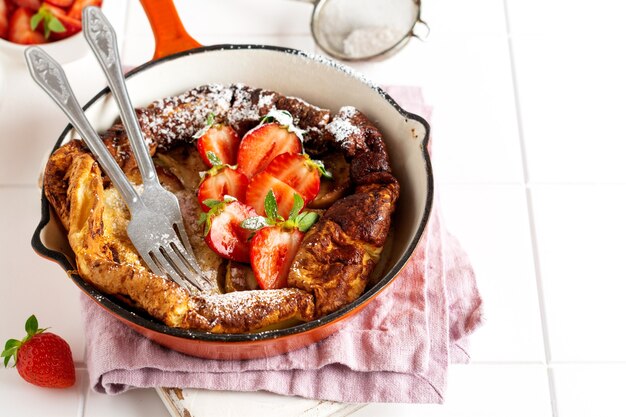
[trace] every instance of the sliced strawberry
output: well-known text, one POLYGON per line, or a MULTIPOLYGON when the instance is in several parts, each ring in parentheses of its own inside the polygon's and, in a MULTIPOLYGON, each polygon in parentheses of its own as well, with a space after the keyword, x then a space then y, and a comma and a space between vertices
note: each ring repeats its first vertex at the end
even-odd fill
POLYGON ((55 6, 63 8, 66 8, 70 6, 74 3, 74 0, 46 0, 46 2, 55 6))
POLYGON ((21 8, 16 9, 11 18, 9 23, 8 38, 9 41, 26 45, 43 43, 46 41, 45 37, 41 33, 31 30, 30 24, 30 20, 32 16, 31 12, 25 8, 21 7, 21 8))
POLYGON ((220 159, 223 164, 233 165, 237 163, 237 152, 239 147, 240 141, 239 137, 232 127, 221 124, 217 124, 208 128, 199 139, 198 137, 197 148, 203 160, 210 167, 214 166, 211 160, 207 155, 207 152, 212 152, 220 159))
POLYGON ((285 153, 276 157, 266 168, 265 172, 287 184, 298 192, 303 198, 306 205, 316 197, 320 189, 320 171, 312 160, 303 154, 289 153, 285 153))
POLYGON ((264 171, 256 175, 251 179, 246 192, 246 203, 255 209, 261 215, 267 215, 265 208, 265 199, 269 191, 272 190, 276 198, 278 210, 277 211, 279 215, 286 219, 294 203, 294 195, 298 192, 288 185, 272 176, 268 173, 264 171))
POLYGON ((21 7, 26 8, 32 11, 37 11, 43 2, 40 0, 12 0, 12 1, 17 7, 21 7))
POLYGON ((257 127, 251 130, 242 138, 239 150, 237 161, 238 168, 249 178, 265 169, 274 158, 279 155, 287 152, 296 153, 300 153, 302 149, 301 143, 297 135, 278 123, 268 123, 257 127))
POLYGON ((0 0, 0 38, 7 39, 9 30, 9 11, 7 5, 6 0, 0 0))
POLYGON ((212 175, 210 172, 201 183, 198 190, 198 200, 204 212, 208 212, 210 208, 202 203, 206 200, 223 200, 225 195, 229 195, 243 202, 245 200, 248 183, 248 178, 240 172, 229 167, 225 167, 212 175))
POLYGON ((71 8, 68 13, 68 16, 73 19, 82 20, 82 11, 84 7, 90 6, 94 6, 101 7, 102 3, 102 0, 75 0, 71 8))
POLYGON ((288 230, 280 226, 269 226, 261 229, 255 234, 250 243, 250 262, 259 286, 263 289, 274 289, 286 287, 289 270, 301 242, 305 234, 297 229, 288 230))
POLYGON ((220 202, 213 206, 207 217, 207 224, 211 223, 209 229, 205 237, 205 241, 213 251, 225 258, 240 262, 249 262, 249 239, 251 231, 244 229, 239 225, 246 219, 257 215, 252 208, 237 201, 230 202, 220 202))
POLYGON ((51 4, 47 2, 45 2, 40 10, 40 14, 42 9, 50 13, 59 20, 65 29, 64 31, 51 31, 51 39, 56 40, 63 39, 73 35, 81 31, 82 27, 82 24, 80 20, 71 17, 62 9, 51 4))

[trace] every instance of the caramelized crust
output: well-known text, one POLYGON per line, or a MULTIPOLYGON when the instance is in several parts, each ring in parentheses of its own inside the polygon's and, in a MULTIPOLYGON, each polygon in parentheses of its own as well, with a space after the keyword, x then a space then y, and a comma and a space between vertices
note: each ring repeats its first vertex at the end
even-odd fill
POLYGON ((370 276, 379 259, 390 228, 391 218, 399 192, 399 185, 391 173, 385 145, 379 132, 363 114, 351 107, 342 108, 327 128, 327 139, 342 149, 347 157, 352 159, 351 179, 357 185, 355 193, 335 202, 304 239, 290 270, 288 285, 311 292, 315 295, 316 314, 320 316, 333 312, 357 299, 363 292, 370 276))

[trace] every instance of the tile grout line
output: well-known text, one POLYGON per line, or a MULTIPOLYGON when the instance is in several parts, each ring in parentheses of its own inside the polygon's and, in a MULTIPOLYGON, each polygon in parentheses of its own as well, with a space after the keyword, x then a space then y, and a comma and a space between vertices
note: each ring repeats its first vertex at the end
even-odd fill
POLYGON ((513 50, 513 42, 509 14, 508 0, 503 0, 504 14, 507 31, 507 37, 513 90, 518 128, 518 132, 520 151, 525 188, 526 202, 533 254, 533 261, 542 328, 544 347, 544 353, 546 362, 545 367, 548 384, 552 413, 553 416, 558 416, 557 401, 554 379, 549 365, 551 362, 551 353, 546 311, 545 295, 541 277, 539 250, 538 252, 536 226, 529 183, 529 176, 528 163, 522 118, 515 60, 513 50))

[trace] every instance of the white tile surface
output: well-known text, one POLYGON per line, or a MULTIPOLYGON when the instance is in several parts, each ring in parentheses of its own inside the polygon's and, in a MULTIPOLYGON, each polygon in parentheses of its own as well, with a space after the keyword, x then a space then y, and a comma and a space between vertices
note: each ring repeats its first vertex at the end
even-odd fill
POLYGON ((623 38, 626 33, 626 29, 623 23, 623 17, 626 13, 626 3, 610 0, 595 0, 591 8, 589 2, 582 0, 527 0, 523 1, 515 0, 505 0, 507 7, 512 35, 527 34, 539 34, 551 37, 565 35, 569 36, 578 41, 597 34, 614 36, 623 38))
POLYGON ((551 370, 552 377, 555 383, 555 404, 559 417, 584 417, 588 416, 623 417, 626 413, 626 402, 624 402, 624 384, 620 383, 626 373, 626 363, 620 364, 590 364, 562 365, 554 366, 551 370))
POLYGON ((452 34, 456 36, 464 36, 470 34, 479 34, 502 35, 506 34, 504 4, 502 0, 484 0, 472 2, 465 0, 439 0, 435 1, 422 2, 422 19, 427 22, 431 29, 429 40, 438 36, 452 34))
POLYGON ((449 384, 446 404, 440 405, 380 404, 369 405, 353 414, 354 417, 375 417, 382 416, 407 417, 411 416, 435 417, 445 416, 486 417, 516 416, 525 417, 545 417, 552 416, 547 373, 543 366, 525 365, 521 366, 505 365, 456 365, 449 368, 449 384))
POLYGON ((472 360, 478 362, 546 362, 532 255, 532 246, 528 225, 528 215, 526 207, 525 191, 522 186, 496 185, 439 185, 439 194, 444 220, 448 228, 459 240, 473 261, 478 284, 484 303, 485 324, 471 338, 472 360))
POLYGON ((0 342, 4 347, 4 342, 10 338, 21 338, 25 336, 24 325, 27 318, 32 314, 37 315, 40 327, 49 327, 50 331, 63 337, 69 344, 76 362, 82 362, 84 358, 84 339, 79 307, 78 290, 60 267, 54 263, 37 256, 30 246, 30 240, 40 216, 40 191, 34 187, 22 188, 0 187, 0 229, 2 233, 0 240, 0 262, 2 286, 0 308, 2 323, 0 327, 0 342))
POLYGON ((155 390, 149 389, 135 389, 125 393, 113 396, 97 393, 91 390, 87 390, 84 413, 84 416, 93 417, 107 417, 111 416, 136 417, 146 416, 155 417, 169 417, 170 415, 164 406, 155 390))
POLYGON ((15 369, 0 367, 0 414, 4 416, 37 417, 43 416, 52 417, 82 416, 82 406, 84 399, 84 388, 87 374, 77 370, 77 381, 73 387, 65 389, 52 389, 39 387, 28 383, 21 379, 15 369))
POLYGON ((626 233, 626 185, 595 185, 549 186, 532 186, 531 192, 540 268, 544 292, 551 361, 626 361, 626 328, 623 324, 624 314, 624 294, 626 290, 626 267, 624 263, 624 237, 626 233))
POLYGON ((594 34, 590 36, 573 36, 563 33, 562 36, 514 36, 512 40, 519 94, 520 112, 523 124, 523 133, 528 162, 529 179, 533 182, 582 182, 586 183, 605 182, 626 182, 626 168, 622 157, 626 152, 626 143, 623 139, 623 116, 626 111, 626 103, 623 99, 626 94, 626 55, 616 52, 622 49, 622 37, 594 34))
POLYGON ((468 34, 462 37, 441 37, 430 39, 424 43, 414 40, 399 54, 384 62, 353 64, 355 68, 381 84, 416 85, 422 86, 425 100, 434 107, 432 122, 433 152, 435 158, 446 162, 439 164, 436 176, 438 182, 496 182, 509 183, 523 180, 508 44, 506 37, 468 34))

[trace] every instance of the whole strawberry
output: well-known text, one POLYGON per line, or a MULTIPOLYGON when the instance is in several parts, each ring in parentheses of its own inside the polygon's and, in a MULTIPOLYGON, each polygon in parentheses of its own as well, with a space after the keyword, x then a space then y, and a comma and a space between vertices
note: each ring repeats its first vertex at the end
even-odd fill
POLYGON ((39 329, 37 318, 33 314, 26 322, 25 327, 27 334, 23 340, 9 339, 6 343, 2 355, 6 368, 12 356, 19 374, 26 381, 38 386, 56 388, 65 388, 73 386, 75 382, 75 369, 70 348, 67 342, 57 335, 52 333, 46 333, 44 329, 39 329))

